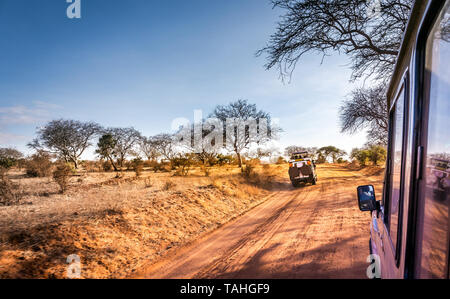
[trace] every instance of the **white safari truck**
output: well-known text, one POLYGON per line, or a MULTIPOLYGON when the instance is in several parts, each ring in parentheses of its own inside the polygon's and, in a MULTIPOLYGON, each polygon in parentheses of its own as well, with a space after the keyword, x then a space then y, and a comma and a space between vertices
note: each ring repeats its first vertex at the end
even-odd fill
POLYGON ((405 32, 394 72, 388 89, 387 98, 390 105, 388 155, 383 189, 377 191, 380 195, 377 201, 374 185, 360 186, 357 190, 360 210, 371 212, 370 239, 371 267, 367 274, 372 278, 443 279, 450 279, 450 115, 450 0, 421 0, 414 2, 409 22, 405 32))
POLYGON ((299 152, 297 153, 293 153, 289 162, 289 174, 291 182, 294 187, 299 187, 301 183, 310 183, 315 186, 317 181, 316 166, 314 160, 309 157, 307 152, 299 152))

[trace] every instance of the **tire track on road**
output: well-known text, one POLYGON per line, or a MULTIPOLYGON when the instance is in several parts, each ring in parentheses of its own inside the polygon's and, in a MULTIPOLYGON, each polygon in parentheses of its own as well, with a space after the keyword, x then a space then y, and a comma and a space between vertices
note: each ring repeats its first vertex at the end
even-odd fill
POLYGON ((145 278, 316 278, 364 278, 367 252, 367 230, 363 226, 366 221, 366 215, 359 212, 355 195, 356 186, 362 183, 379 181, 380 178, 365 176, 341 167, 324 165, 322 169, 320 180, 316 186, 309 186, 299 189, 292 189, 276 192, 263 203, 241 217, 234 220, 208 235, 179 250, 159 264, 147 268, 145 278))
POLYGON ((194 278, 235 278, 233 277, 228 277, 227 273, 232 272, 229 270, 235 270, 237 276, 239 273, 239 269, 231 269, 235 266, 245 267, 250 260, 261 252, 277 231, 290 217, 295 210, 307 199, 310 193, 310 189, 300 189, 305 192, 297 192, 292 195, 290 200, 284 205, 278 209, 263 223, 247 234, 217 260, 200 271, 194 278), (305 196, 298 203, 294 203, 301 195, 305 196), (242 250, 244 256, 239 259, 240 254, 242 250), (248 255, 248 251, 253 254, 248 255), (234 261, 239 260, 238 264, 234 261))

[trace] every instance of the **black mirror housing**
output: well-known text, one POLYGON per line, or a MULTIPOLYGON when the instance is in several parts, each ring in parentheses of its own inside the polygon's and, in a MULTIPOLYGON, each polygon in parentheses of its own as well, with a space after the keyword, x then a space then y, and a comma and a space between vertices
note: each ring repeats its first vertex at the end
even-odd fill
POLYGON ((357 189, 357 193, 358 197, 359 207, 361 211, 374 211, 378 210, 377 205, 375 193, 375 189, 373 185, 367 185, 365 186, 359 186, 357 189))

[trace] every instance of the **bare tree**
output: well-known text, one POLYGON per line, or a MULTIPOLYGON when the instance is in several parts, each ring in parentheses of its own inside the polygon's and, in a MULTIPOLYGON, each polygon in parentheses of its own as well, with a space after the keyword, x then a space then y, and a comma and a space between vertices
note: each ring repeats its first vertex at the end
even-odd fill
POLYGON ((341 107, 340 112, 340 117, 342 132, 346 132, 352 134, 361 129, 368 128, 368 140, 372 143, 378 143, 383 145, 387 145, 388 131, 388 107, 386 97, 386 91, 383 85, 372 88, 359 88, 353 91, 350 99, 345 101, 341 107))
POLYGON ((141 134, 138 131, 131 127, 132 128, 110 128, 104 131, 107 135, 111 135, 114 142, 114 147, 112 152, 117 162, 118 166, 123 167, 123 164, 127 156, 134 154, 134 149, 138 142, 141 138, 141 134))
POLYGON ((241 155, 243 150, 248 149, 250 144, 263 144, 271 139, 275 138, 281 129, 271 125, 271 119, 270 114, 261 110, 258 110, 255 104, 249 104, 247 100, 239 100, 224 106, 217 106, 211 116, 223 122, 224 128, 224 137, 225 145, 227 149, 234 152, 237 156, 239 167, 242 168, 242 159, 241 155))
POLYGON ((93 122, 83 122, 71 120, 65 120, 61 119, 52 121, 47 124, 42 128, 37 130, 38 137, 28 144, 29 147, 38 150, 43 150, 57 155, 67 163, 72 162, 77 170, 78 167, 78 160, 80 157, 91 144, 90 142, 96 134, 100 131, 101 127, 97 124, 93 122))
POLYGON ((148 137, 142 136, 139 141, 139 147, 141 152, 148 160, 153 161, 157 160, 157 158, 161 155, 158 151, 156 144, 157 140, 153 137, 148 137))
POLYGON ((271 37, 267 46, 257 52, 257 55, 268 54, 267 69, 277 66, 283 78, 291 74, 300 58, 306 53, 313 52, 328 56, 332 51, 343 52, 352 58, 353 81, 366 75, 374 75, 376 79, 387 80, 392 72, 412 6, 414 0, 378 0, 379 6, 372 7, 374 1, 358 0, 272 0, 273 5, 286 11, 278 24, 277 30, 271 37))
POLYGON ((363 128, 369 128, 369 142, 385 144, 387 140, 387 113, 382 116, 379 112, 388 110, 387 97, 381 97, 376 91, 381 91, 386 87, 395 65, 402 39, 414 1, 410 0, 379 0, 373 1, 355 0, 271 0, 274 6, 282 9, 286 12, 281 18, 276 31, 271 37, 267 46, 257 52, 257 55, 268 54, 267 70, 277 66, 283 79, 291 74, 300 58, 307 53, 318 53, 325 57, 333 52, 344 53, 350 57, 352 62, 352 81, 362 78, 366 79, 372 77, 380 86, 372 90, 357 89, 352 93, 353 99, 344 103, 340 114, 343 132, 353 133, 363 128), (367 110, 366 101, 361 101, 361 97, 375 96, 376 107, 374 111, 367 110))
POLYGON ((270 159, 277 150, 278 149, 274 147, 262 148, 264 147, 259 147, 250 155, 258 159, 268 158, 270 159))
POLYGON ((175 144, 173 138, 173 136, 169 134, 160 134, 152 138, 154 143, 154 145, 157 151, 163 158, 168 160, 171 161, 176 157, 176 153, 175 144))
POLYGON ((289 157, 293 155, 292 154, 299 152, 304 152, 308 150, 304 147, 298 146, 292 145, 294 146, 289 146, 285 148, 285 155, 289 157))
POLYGON ((292 145, 294 146, 289 146, 285 148, 285 155, 289 157, 291 157, 293 153, 300 152, 307 152, 307 153, 311 158, 316 159, 318 150, 316 147, 304 147, 298 146, 292 145))

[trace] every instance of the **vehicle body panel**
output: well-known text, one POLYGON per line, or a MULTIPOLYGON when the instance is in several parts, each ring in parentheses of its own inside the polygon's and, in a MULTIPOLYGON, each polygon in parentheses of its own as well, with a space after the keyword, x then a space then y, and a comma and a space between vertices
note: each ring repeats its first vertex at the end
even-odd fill
POLYGON ((438 29, 437 33, 444 34, 444 26, 448 25, 450 1, 431 1, 416 1, 409 21, 395 69, 388 91, 388 100, 390 108, 388 157, 382 198, 378 209, 372 212, 372 220, 370 226, 370 252, 380 257, 382 278, 449 278, 450 219, 450 189, 448 135, 442 125, 431 130, 436 117, 440 118, 440 124, 444 124, 450 115, 448 85, 442 84, 441 77, 435 77, 445 71, 433 69, 426 65, 431 59, 436 60, 435 56, 444 57, 440 63, 447 63, 448 54, 447 50, 446 38, 440 39, 433 30, 438 29), (445 140, 438 140, 439 144, 447 144, 442 157, 436 157, 428 146, 429 142, 436 140, 436 133, 445 140), (438 100, 435 96, 441 96, 439 104, 449 111, 438 111, 434 106, 438 100), (430 215, 433 208, 440 218, 430 215), (436 43, 444 44, 435 47, 436 43), (439 115, 431 114, 430 110, 439 115))

